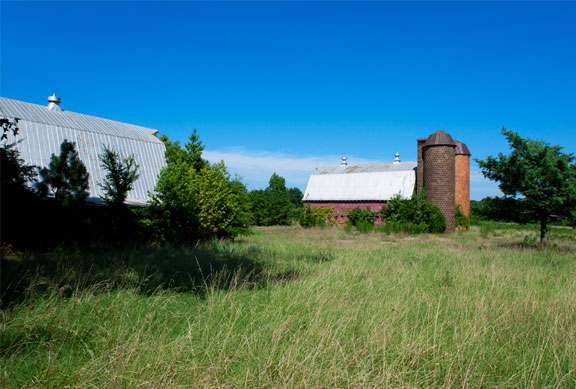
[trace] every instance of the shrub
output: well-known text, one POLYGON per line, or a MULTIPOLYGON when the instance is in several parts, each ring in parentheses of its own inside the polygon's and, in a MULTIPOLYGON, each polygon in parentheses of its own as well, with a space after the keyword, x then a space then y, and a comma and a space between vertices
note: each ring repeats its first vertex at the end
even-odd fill
POLYGON ((386 224, 393 223, 391 226, 382 228, 387 232, 401 232, 420 233, 426 232, 439 233, 443 232, 446 227, 446 220, 441 210, 432 203, 426 200, 424 190, 418 195, 411 199, 403 199, 398 195, 390 200, 387 207, 383 207, 381 211, 382 218, 386 220, 386 224), (394 231, 398 229, 403 231, 394 231), (398 227, 403 225, 405 227, 398 227))
POLYGON ((465 215, 460 206, 461 205, 457 205, 456 207, 455 216, 455 222, 456 226, 464 227, 466 229, 470 227, 470 219, 469 217, 465 215))
POLYGON ((335 224, 335 219, 334 208, 315 207, 311 207, 308 204, 303 210, 299 221, 300 225, 304 227, 321 226, 325 226, 328 224, 335 224))
POLYGON ((241 208, 239 202, 241 189, 231 179, 223 163, 211 164, 200 157, 203 147, 195 131, 183 148, 176 142, 171 142, 166 136, 160 137, 166 143, 166 158, 167 166, 162 169, 156 187, 156 192, 148 210, 144 212, 144 217, 139 221, 140 225, 153 239, 163 242, 192 242, 218 236, 225 236, 238 231, 236 227, 240 227, 247 221, 236 218, 241 208))
POLYGON ((364 232, 372 230, 374 226, 374 220, 375 212, 371 211, 369 206, 363 210, 358 207, 348 213, 347 218, 347 223, 352 226, 356 227, 359 231, 364 232))
POLYGON ((299 222, 300 225, 305 228, 312 227, 315 225, 310 205, 307 205, 303 210, 300 217, 299 222))
POLYGON ((443 233, 446 228, 446 220, 444 215, 440 209, 436 206, 431 206, 430 212, 428 221, 429 231, 433 233, 443 233))

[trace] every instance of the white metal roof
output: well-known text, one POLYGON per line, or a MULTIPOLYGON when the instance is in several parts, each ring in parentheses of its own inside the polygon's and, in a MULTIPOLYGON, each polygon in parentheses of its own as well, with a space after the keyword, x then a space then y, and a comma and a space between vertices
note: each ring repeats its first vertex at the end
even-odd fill
POLYGON ((127 201, 131 203, 144 203, 149 200, 149 193, 154 191, 160 170, 165 166, 164 145, 154 134, 157 130, 68 111, 51 111, 45 106, 38 105, 0 97, 0 116, 10 118, 19 118, 19 132, 16 138, 9 137, 8 142, 17 142, 16 147, 27 164, 47 168, 52 154, 59 155, 61 142, 65 139, 76 143, 76 149, 89 174, 89 190, 91 199, 101 197, 103 193, 99 186, 106 173, 100 167, 99 155, 103 153, 103 147, 108 146, 126 157, 133 155, 139 167, 139 177, 132 190, 128 193, 127 201))
POLYGON ((303 201, 386 201, 398 194, 403 198, 411 198, 414 189, 416 176, 416 162, 403 162, 392 164, 386 163, 319 168, 311 175, 306 189, 304 193, 303 201))
POLYGON ((163 143, 154 136, 150 136, 157 132, 156 130, 140 126, 77 113, 64 110, 60 112, 48 109, 47 106, 39 105, 6 98, 0 96, 0 115, 11 118, 19 118, 31 122, 78 130, 139 140, 147 142, 158 143, 163 143))

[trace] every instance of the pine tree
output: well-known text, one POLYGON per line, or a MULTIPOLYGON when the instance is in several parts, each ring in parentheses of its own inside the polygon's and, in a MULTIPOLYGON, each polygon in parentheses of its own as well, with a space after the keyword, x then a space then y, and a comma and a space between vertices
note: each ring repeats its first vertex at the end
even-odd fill
POLYGON ((119 153, 105 146, 103 154, 100 156, 101 166, 107 173, 102 184, 99 185, 105 193, 103 199, 110 205, 118 207, 123 206, 128 193, 133 187, 135 182, 139 176, 138 171, 139 167, 136 163, 133 154, 127 158, 122 159, 119 153))
POLYGON ((89 175, 85 166, 79 158, 78 154, 75 149, 75 142, 69 142, 65 139, 61 145, 61 151, 59 156, 52 154, 48 168, 42 168, 40 171, 41 180, 38 186, 40 191, 45 195, 50 191, 54 194, 55 199, 65 205, 75 205, 82 204, 88 196, 88 179, 89 175))

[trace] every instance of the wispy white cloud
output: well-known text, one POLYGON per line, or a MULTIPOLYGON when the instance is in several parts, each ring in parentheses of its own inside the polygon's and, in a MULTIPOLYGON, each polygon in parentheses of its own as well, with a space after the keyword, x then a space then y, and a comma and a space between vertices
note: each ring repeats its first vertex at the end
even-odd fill
MULTIPOLYGON (((223 160, 230 171, 243 177, 245 182, 254 187, 260 187, 267 182, 272 174, 276 173, 285 178, 288 186, 306 187, 310 174, 318 167, 327 166, 336 166, 340 163, 341 155, 302 156, 264 151, 247 150, 242 148, 232 148, 222 150, 205 150, 202 155, 211 162, 217 162, 223 160)), ((348 162, 355 164, 368 163, 370 161, 352 156, 348 156, 348 162)))
MULTIPOLYGON (((304 190, 311 174, 319 167, 339 165, 342 156, 335 154, 327 154, 315 156, 303 156, 291 154, 258 150, 249 150, 238 147, 219 150, 204 150, 203 157, 212 162, 224 161, 230 172, 240 175, 251 190, 266 187, 271 174, 276 173, 285 178, 288 187, 296 186, 304 190)), ((498 196, 502 195, 496 183, 483 177, 480 171, 474 170, 470 174, 471 186, 471 198, 478 200, 488 196, 498 196)), ((349 164, 362 164, 378 161, 371 161, 351 155, 347 156, 349 164)))
POLYGON ((482 183, 491 182, 491 181, 485 178, 481 172, 477 171, 471 171, 470 174, 470 179, 471 183, 482 183))
POLYGON ((472 170, 470 174, 470 183, 471 199, 475 200, 479 200, 485 197, 490 196, 502 196, 503 194, 500 190, 497 183, 486 178, 485 178, 481 172, 476 170, 472 170))

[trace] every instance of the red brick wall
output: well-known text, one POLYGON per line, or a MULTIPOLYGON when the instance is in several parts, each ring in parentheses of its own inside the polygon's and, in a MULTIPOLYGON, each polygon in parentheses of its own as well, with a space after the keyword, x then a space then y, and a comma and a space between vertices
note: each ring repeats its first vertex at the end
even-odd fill
POLYGON ((453 232, 455 227, 455 146, 428 146, 423 149, 424 175, 423 181, 427 199, 438 206, 444 214, 446 219, 446 232, 453 232))
POLYGON ((423 139, 417 139, 417 165, 416 188, 418 194, 422 188, 424 185, 423 180, 424 164, 422 154, 422 147, 424 143, 425 143, 427 139, 425 138, 421 138, 423 139))
POLYGON ((470 157, 467 155, 455 155, 455 203, 460 206, 463 212, 468 216, 470 212, 470 157))
MULTIPOLYGON (((342 225, 346 223, 346 214, 356 208, 367 209, 365 208, 370 207, 371 211, 379 212, 386 205, 386 201, 378 202, 374 201, 372 202, 368 201, 362 202, 361 201, 355 202, 319 202, 305 201, 304 203, 306 207, 308 204, 312 207, 334 208, 334 213, 338 215, 338 224, 342 225)), ((379 213, 375 218, 375 225, 381 225, 382 223, 379 213)))

